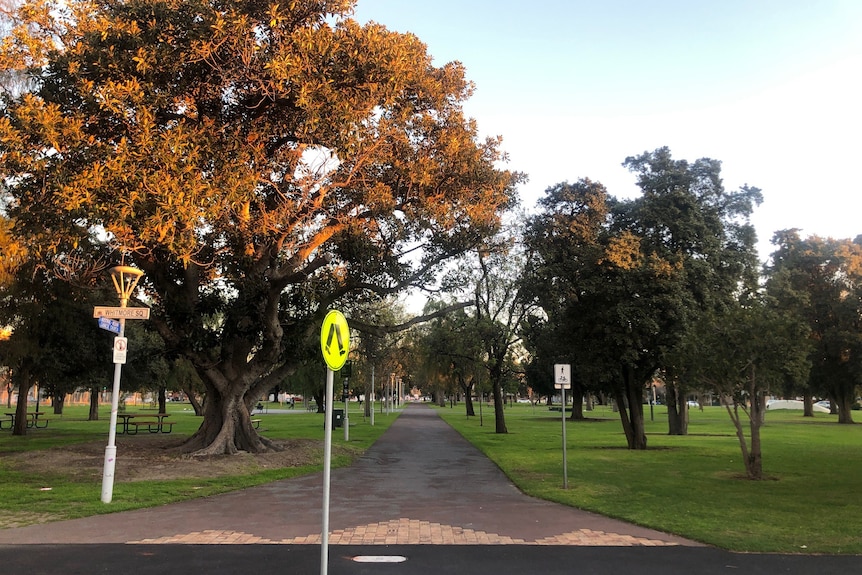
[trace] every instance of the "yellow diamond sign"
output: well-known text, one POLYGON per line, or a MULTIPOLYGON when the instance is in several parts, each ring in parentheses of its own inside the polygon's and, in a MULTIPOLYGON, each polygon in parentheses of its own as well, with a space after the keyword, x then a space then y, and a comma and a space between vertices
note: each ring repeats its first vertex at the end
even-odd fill
POLYGON ((328 367, 333 371, 337 371, 341 369, 347 360, 349 349, 350 340, 348 324, 345 317, 340 311, 334 310, 330 310, 325 317, 321 331, 321 347, 324 360, 328 367))

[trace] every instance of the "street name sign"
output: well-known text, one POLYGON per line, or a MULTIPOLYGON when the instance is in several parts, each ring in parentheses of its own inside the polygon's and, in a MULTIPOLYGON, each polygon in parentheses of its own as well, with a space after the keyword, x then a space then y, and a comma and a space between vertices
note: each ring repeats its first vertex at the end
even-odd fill
POLYGON ((119 334, 121 331, 121 325, 119 321, 102 316, 98 317, 98 324, 100 328, 109 331, 119 334))
POLYGON ((93 318, 98 318, 103 317, 117 319, 124 319, 147 320, 150 316, 150 308, 146 307, 115 307, 95 306, 93 318))

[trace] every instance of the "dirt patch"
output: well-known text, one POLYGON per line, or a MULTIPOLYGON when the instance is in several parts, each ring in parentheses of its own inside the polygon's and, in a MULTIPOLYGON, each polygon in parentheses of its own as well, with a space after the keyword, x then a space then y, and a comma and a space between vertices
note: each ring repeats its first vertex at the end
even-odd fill
MULTIPOLYGON (((267 469, 312 465, 322 461, 323 442, 314 440, 275 440, 283 451, 260 454, 241 453, 234 455, 203 457, 191 457, 174 454, 169 450, 180 443, 174 438, 144 437, 117 439, 117 460, 115 474, 115 482, 204 478, 247 474, 267 469)), ((3 457, 8 468, 37 476, 52 477, 62 476, 66 481, 79 482, 90 481, 100 478, 103 474, 105 442, 89 442, 44 450, 13 454, 3 457)))

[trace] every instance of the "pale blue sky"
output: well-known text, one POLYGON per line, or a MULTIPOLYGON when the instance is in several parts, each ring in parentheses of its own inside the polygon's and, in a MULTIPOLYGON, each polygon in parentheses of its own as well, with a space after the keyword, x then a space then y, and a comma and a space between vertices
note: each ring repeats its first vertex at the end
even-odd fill
POLYGON ((633 176, 620 166, 625 157, 668 145, 676 157, 691 160, 706 156, 722 160, 726 187, 733 189, 747 182, 763 189, 766 200, 755 215, 763 258, 772 250, 768 242, 775 230, 798 226, 806 234, 844 238, 862 234, 862 190, 859 169, 862 148, 862 0, 532 0, 359 0, 355 16, 360 21, 375 20, 394 30, 413 32, 424 42, 438 65, 455 59, 463 62, 477 92, 465 108, 484 134, 502 135, 512 169, 527 172, 531 181, 520 188, 524 205, 530 207, 549 185, 586 176, 604 183, 614 195, 628 197, 636 192, 633 176))

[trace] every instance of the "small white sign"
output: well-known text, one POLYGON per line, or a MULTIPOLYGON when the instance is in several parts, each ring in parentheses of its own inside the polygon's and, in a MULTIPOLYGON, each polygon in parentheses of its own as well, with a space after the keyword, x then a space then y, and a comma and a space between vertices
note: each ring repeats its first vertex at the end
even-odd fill
POLYGON ((571 368, 570 364, 557 364, 554 366, 555 376, 555 389, 571 389, 571 368))
POLYGON ((127 348, 127 337, 114 337, 113 356, 113 363, 118 364, 126 364, 127 348))

